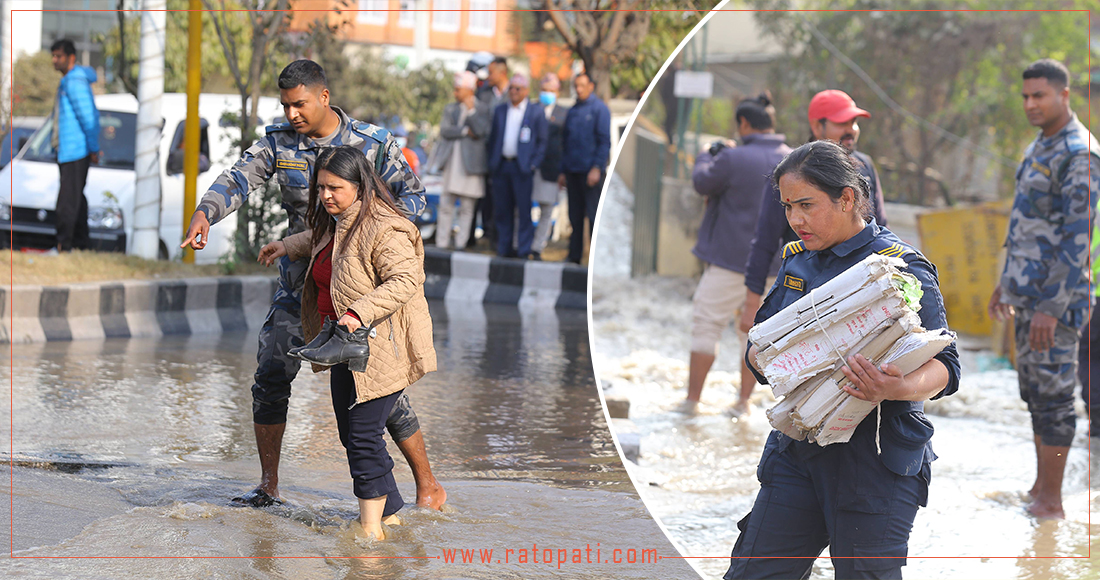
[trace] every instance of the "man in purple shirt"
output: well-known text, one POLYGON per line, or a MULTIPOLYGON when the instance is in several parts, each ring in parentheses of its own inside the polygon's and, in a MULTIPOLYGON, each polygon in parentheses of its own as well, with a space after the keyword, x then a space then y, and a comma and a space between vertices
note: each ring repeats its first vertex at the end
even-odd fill
MULTIPOLYGON (((790 150, 783 135, 774 132, 774 111, 766 94, 756 98, 743 100, 738 104, 735 115, 743 144, 737 148, 720 143, 698 156, 693 173, 695 190, 706 197, 706 209, 693 252, 706 265, 693 299, 693 316, 688 393, 680 408, 684 413, 693 413, 698 405, 705 380, 716 357, 722 332, 745 303, 745 267, 765 184, 774 167, 790 150)), ((737 417, 749 410, 748 401, 756 382, 751 372, 742 365, 739 399, 730 413, 737 417)), ((743 332, 739 334, 743 346, 747 338, 743 332)), ((770 271, 773 277, 778 268, 777 262, 770 271)))

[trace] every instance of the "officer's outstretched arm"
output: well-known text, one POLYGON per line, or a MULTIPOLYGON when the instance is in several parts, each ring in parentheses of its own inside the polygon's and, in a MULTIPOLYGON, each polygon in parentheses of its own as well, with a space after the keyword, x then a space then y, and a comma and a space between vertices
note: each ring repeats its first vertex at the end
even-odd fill
MULTIPOLYGON (((203 196, 196 210, 196 214, 203 213, 209 225, 216 224, 244 204, 250 192, 265 186, 274 173, 274 141, 272 136, 268 135, 254 143, 231 168, 225 170, 203 196)), ((192 224, 196 223, 193 216, 192 224)))
POLYGON ((409 220, 413 220, 421 214, 426 207, 426 199, 423 185, 404 157, 400 147, 392 136, 388 136, 386 142, 386 159, 381 174, 382 179, 386 182, 390 189, 398 206, 409 220))

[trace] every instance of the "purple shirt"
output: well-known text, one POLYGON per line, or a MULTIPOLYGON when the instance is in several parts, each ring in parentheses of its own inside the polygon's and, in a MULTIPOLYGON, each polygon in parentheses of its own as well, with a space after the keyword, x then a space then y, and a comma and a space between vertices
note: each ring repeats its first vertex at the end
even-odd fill
MULTIPOLYGON (((697 158, 693 173, 693 181, 696 192, 707 197, 706 209, 693 253, 701 260, 738 273, 744 273, 765 188, 775 167, 791 150, 785 143, 785 136, 781 134, 753 134, 745 137, 743 146, 722 149, 715 157, 704 151, 697 158)), ((771 271, 774 275, 778 268, 777 262, 771 271)))

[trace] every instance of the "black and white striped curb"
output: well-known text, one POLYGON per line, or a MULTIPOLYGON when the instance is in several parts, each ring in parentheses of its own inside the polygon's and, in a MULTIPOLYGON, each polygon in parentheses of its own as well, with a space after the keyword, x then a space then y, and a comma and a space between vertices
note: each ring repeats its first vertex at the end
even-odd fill
POLYGON ((448 251, 435 248, 425 248, 425 295, 430 298, 516 305, 521 308, 564 308, 587 309, 587 268, 568 263, 519 260, 512 258, 499 258, 478 254, 448 251))
MULTIPOLYGON (((265 321, 278 278, 266 276, 244 276, 161 280, 142 280, 75 284, 63 286, 17 286, 0 289, 0 341, 20 343, 90 339, 151 337, 235 331, 259 328, 265 321)), ((427 248, 425 260, 427 297, 453 301, 511 304, 523 309, 586 308, 587 269, 575 265, 507 259, 427 248)))

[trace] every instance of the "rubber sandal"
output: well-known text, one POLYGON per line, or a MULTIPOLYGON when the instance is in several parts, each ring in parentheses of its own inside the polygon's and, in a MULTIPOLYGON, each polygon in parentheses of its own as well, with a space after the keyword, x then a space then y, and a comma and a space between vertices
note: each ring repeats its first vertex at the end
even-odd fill
POLYGON ((284 504, 283 500, 271 496, 260 488, 257 488, 241 496, 232 498, 231 503, 238 507, 249 507, 258 508, 284 504))

